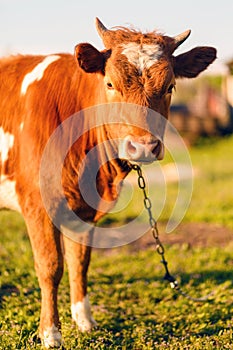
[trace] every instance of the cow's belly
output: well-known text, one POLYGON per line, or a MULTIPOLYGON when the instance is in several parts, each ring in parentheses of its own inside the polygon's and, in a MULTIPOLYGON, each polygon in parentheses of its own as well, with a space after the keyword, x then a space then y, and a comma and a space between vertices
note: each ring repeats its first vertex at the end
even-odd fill
POLYGON ((0 209, 5 208, 15 210, 19 212, 21 212, 21 209, 18 200, 15 188, 16 183, 14 182, 16 181, 11 181, 4 175, 0 177, 0 209))

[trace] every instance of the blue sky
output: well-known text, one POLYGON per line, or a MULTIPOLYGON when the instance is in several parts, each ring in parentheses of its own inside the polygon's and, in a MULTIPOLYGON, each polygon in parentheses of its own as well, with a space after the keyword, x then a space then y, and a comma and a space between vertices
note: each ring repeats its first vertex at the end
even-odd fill
POLYGON ((212 45, 218 49, 218 62, 213 65, 213 69, 218 69, 226 61, 233 58, 233 0, 216 1, 212 0, 196 0, 192 2, 185 0, 167 1, 145 0, 141 1, 135 0, 118 0, 112 1, 106 0, 0 0, 0 55, 5 55, 9 53, 39 53, 72 52, 75 45, 80 42, 90 42, 100 49, 104 48, 95 30, 94 20, 97 15, 107 27, 119 25, 133 25, 137 28, 144 30, 150 30, 157 29, 169 35, 175 35, 187 29, 191 29, 192 33, 189 39, 181 46, 179 53, 198 45, 212 45))

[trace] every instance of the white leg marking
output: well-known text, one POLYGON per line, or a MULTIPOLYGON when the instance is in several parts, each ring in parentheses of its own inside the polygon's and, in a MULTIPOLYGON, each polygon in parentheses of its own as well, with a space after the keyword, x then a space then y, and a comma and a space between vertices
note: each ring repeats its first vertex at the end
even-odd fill
POLYGON ((25 76, 22 83, 21 90, 21 94, 24 95, 26 94, 28 88, 33 82, 38 81, 42 79, 45 71, 51 63, 52 63, 60 58, 60 56, 58 55, 51 55, 49 56, 48 56, 32 70, 32 71, 25 75, 25 76))
POLYGON ((62 343, 62 338, 61 334, 58 329, 55 325, 51 325, 53 326, 48 328, 44 331, 43 337, 43 341, 44 345, 46 348, 55 347, 60 347, 62 343))
POLYGON ((88 295, 86 295, 83 300, 82 302, 78 302, 72 305, 71 307, 72 317, 76 323, 78 327, 81 332, 89 331, 92 328, 97 325, 97 324, 93 318, 92 318, 90 305, 88 295))
POLYGON ((142 45, 134 43, 129 43, 122 46, 123 48, 122 54, 126 56, 129 62, 134 65, 138 70, 141 74, 144 69, 145 68, 149 68, 154 64, 162 57, 163 53, 163 52, 161 48, 158 44, 144 44, 142 45))
POLYGON ((1 177, 0 175, 0 208, 7 208, 13 210, 15 210, 21 213, 21 209, 19 204, 15 188, 16 183, 13 181, 8 180, 7 176, 2 175, 1 177))
POLYGON ((8 154, 10 149, 13 147, 14 143, 14 135, 13 135, 8 132, 4 132, 3 128, 1 126, 0 129, 0 159, 2 163, 3 164, 8 158, 8 154))

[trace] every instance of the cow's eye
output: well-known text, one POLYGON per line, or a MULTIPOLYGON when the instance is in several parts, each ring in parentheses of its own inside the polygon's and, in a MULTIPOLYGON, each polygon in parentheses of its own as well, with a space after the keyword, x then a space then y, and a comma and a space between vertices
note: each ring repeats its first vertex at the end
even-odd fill
POLYGON ((107 83, 107 87, 109 90, 114 89, 112 84, 113 83, 109 82, 107 83))
POLYGON ((175 86, 176 85, 172 84, 168 87, 167 93, 170 94, 171 94, 175 86))

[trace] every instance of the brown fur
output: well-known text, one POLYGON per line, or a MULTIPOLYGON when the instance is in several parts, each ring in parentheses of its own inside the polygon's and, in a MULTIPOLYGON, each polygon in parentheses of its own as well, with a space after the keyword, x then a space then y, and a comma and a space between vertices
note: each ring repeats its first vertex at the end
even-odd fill
POLYGON ((121 45, 122 43, 126 44, 132 42, 143 45, 144 44, 149 44, 153 43, 155 44, 159 44, 164 51, 165 55, 173 53, 174 43, 174 39, 154 31, 152 32, 143 33, 139 30, 131 28, 130 29, 122 26, 113 28, 116 30, 111 30, 107 36, 106 34, 106 39, 104 42, 106 48, 109 49, 121 45))
MULTIPOLYGON (((114 31, 106 38, 106 50, 99 51, 89 44, 80 44, 76 46, 75 57, 68 54, 60 54, 61 58, 50 64, 41 80, 33 82, 28 88, 26 94, 22 95, 20 89, 25 76, 45 58, 41 56, 16 56, 0 60, 0 127, 14 135, 15 139, 14 145, 8 155, 8 159, 4 164, 0 164, 0 174, 7 175, 9 180, 16 182, 16 190, 20 207, 26 223, 34 255, 36 269, 42 293, 42 302, 40 328, 41 338, 46 329, 54 324, 59 328, 59 317, 57 307, 57 290, 63 271, 63 246, 69 270, 72 303, 82 301, 87 292, 87 272, 92 249, 84 244, 76 243, 66 237, 61 238, 59 230, 54 225, 45 210, 40 193, 39 174, 41 159, 47 141, 57 127, 70 116, 85 108, 108 102, 127 102, 151 108, 167 118, 171 95, 168 91, 171 84, 175 84, 175 76, 195 76, 215 59, 215 52, 214 48, 197 48, 188 53, 173 57, 174 39, 153 32, 144 34, 133 30, 122 28, 114 31), (158 43, 163 49, 163 58, 140 74, 121 52, 123 43, 158 43), (104 77, 108 78, 114 86, 114 96, 108 91, 104 77), (24 122, 23 131, 18 127, 24 122)), ((118 195, 119 186, 130 170, 128 163, 116 158, 114 145, 109 146, 108 152, 114 152, 113 160, 107 162, 102 153, 92 159, 91 163, 104 164, 100 168, 96 179, 90 177, 89 164, 84 168, 82 180, 88 196, 92 197, 93 189, 97 186, 98 193, 105 201, 105 206, 101 206, 98 198, 94 198, 96 209, 87 204, 80 193, 79 167, 89 150, 106 140, 133 135, 139 143, 153 140, 153 126, 149 125, 146 113, 130 117, 120 127, 105 125, 88 131, 73 145, 64 162, 62 177, 63 187, 69 206, 81 218, 95 223, 107 212, 118 195), (140 127, 133 127, 134 118, 138 118, 140 127), (144 126, 152 131, 145 133, 144 126)), ((59 211, 60 201, 60 194, 54 194, 53 203, 53 210, 55 214, 59 211)), ((54 153, 59 159, 59 142, 54 153)), ((80 121, 80 130, 85 126, 80 121)), ((76 131, 70 129, 70 134, 76 131)))

